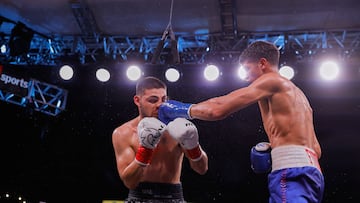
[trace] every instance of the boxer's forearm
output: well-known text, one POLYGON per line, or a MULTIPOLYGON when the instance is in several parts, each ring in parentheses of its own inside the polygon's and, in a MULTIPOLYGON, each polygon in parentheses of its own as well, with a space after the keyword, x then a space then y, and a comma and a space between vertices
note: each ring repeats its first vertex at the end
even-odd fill
POLYGON ((201 158, 198 160, 194 161, 190 160, 190 165, 193 170, 202 175, 206 173, 208 169, 208 158, 206 153, 204 152, 206 151, 201 150, 202 152, 201 158))
POLYGON ((218 101, 218 99, 214 98, 203 102, 201 102, 197 104, 193 104, 190 109, 189 112, 191 118, 196 119, 211 121, 221 120, 227 117, 230 113, 230 111, 228 111, 224 103, 218 101))
POLYGON ((138 184, 143 176, 143 172, 145 167, 141 165, 135 160, 123 171, 122 175, 121 173, 121 178, 127 188, 131 189, 135 189, 135 188, 138 184))

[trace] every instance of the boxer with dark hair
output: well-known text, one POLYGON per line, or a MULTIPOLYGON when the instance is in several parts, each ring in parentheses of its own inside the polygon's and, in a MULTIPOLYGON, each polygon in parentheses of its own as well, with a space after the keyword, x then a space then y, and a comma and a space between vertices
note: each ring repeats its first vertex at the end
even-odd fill
POLYGON ((220 120, 250 105, 257 103, 259 107, 264 127, 270 143, 262 143, 251 149, 251 156, 252 166, 255 172, 272 172, 268 174, 268 187, 270 194, 269 203, 288 202, 298 202, 317 203, 322 201, 324 189, 324 178, 318 160, 321 155, 321 148, 316 136, 313 121, 313 112, 308 100, 300 88, 292 82, 279 74, 278 69, 280 53, 274 44, 263 41, 255 41, 241 53, 240 62, 247 72, 247 80, 251 82, 249 86, 235 90, 223 96, 212 98, 196 104, 184 103, 172 100, 161 105, 159 112, 159 118, 164 122, 169 122, 175 118, 180 117, 188 119, 198 119, 211 121, 220 120))
POLYGON ((157 78, 151 77, 146 77, 139 81, 136 87, 136 94, 133 99, 138 109, 139 115, 131 120, 116 128, 113 132, 112 137, 112 141, 116 159, 117 169, 121 179, 126 187, 129 188, 129 194, 125 202, 138 203, 142 202, 181 203, 185 202, 180 178, 184 154, 189 159, 190 165, 193 170, 200 174, 205 174, 208 169, 208 157, 199 144, 198 132, 196 126, 190 121, 186 119, 180 118, 166 124, 157 119, 159 106, 167 99, 167 89, 165 84, 157 78))

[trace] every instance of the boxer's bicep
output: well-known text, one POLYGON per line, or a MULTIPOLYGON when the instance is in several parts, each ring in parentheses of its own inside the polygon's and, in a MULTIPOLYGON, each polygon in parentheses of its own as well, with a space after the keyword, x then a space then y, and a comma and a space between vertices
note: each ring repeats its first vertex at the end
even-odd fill
POLYGON ((267 98, 271 96, 276 92, 278 91, 279 87, 279 82, 280 81, 275 78, 269 77, 262 77, 264 78, 259 78, 259 79, 248 86, 234 91, 223 97, 218 98, 224 101, 220 102, 223 103, 230 113, 232 113, 239 110, 244 108, 262 99, 267 98))
POLYGON ((121 177, 125 168, 134 160, 135 156, 135 152, 131 146, 130 140, 128 138, 132 136, 128 136, 128 133, 132 133, 126 128, 119 128, 113 132, 112 139, 113 146, 116 159, 116 163, 119 174, 121 177))

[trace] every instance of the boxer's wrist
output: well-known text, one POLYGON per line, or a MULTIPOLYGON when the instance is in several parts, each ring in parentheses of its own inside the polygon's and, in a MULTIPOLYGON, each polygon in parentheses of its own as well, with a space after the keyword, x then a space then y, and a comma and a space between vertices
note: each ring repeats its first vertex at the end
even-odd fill
POLYGON ((135 160, 135 161, 139 166, 144 167, 148 166, 150 164, 147 164, 143 163, 136 159, 135 160))
POLYGON ((153 150, 154 149, 150 149, 143 146, 140 146, 137 151, 135 158, 135 160, 138 164, 142 166, 146 166, 150 164, 152 158, 153 150))
POLYGON ((190 149, 188 149, 186 150, 189 158, 193 161, 199 161, 202 157, 202 152, 199 145, 194 148, 190 149))
POLYGON ((269 142, 259 142, 261 143, 257 143, 254 147, 255 150, 259 152, 266 152, 271 150, 271 146, 269 142))
POLYGON ((192 120, 193 118, 191 115, 191 108, 193 105, 194 104, 190 104, 188 107, 187 112, 187 119, 192 120))

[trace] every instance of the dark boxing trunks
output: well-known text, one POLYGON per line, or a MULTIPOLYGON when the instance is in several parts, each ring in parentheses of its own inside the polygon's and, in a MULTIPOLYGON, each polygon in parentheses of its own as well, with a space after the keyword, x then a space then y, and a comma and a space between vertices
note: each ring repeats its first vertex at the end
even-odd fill
POLYGON ((133 190, 129 190, 129 194, 127 200, 126 198, 125 203, 185 203, 186 201, 184 200, 183 193, 182 185, 179 183, 180 184, 158 183, 146 182, 142 182, 133 190))

